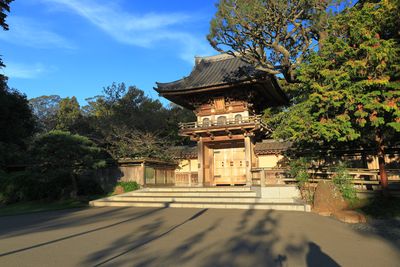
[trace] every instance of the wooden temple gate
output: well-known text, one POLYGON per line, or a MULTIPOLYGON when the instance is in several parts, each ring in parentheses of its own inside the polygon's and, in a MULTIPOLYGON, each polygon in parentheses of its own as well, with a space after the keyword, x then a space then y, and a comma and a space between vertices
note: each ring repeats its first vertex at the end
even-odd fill
MULTIPOLYGON (((268 131, 259 114, 267 107, 282 105, 288 103, 288 99, 281 89, 275 77, 258 72, 249 64, 245 62, 240 58, 225 54, 215 56, 196 58, 195 67, 189 76, 177 81, 166 83, 158 83, 155 89, 160 95, 181 106, 193 111, 197 117, 197 121, 180 123, 180 135, 188 137, 197 144, 197 185, 204 186, 229 185, 251 185, 251 169, 255 163, 253 148, 255 143, 268 131)), ((178 172, 177 179, 182 179, 183 174, 178 172)))

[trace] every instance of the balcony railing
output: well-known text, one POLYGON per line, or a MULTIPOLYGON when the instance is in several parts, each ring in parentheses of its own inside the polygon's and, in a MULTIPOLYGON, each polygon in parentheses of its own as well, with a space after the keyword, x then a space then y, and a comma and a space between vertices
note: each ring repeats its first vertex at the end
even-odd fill
POLYGON ((227 127, 237 126, 256 125, 261 125, 265 127, 264 123, 263 123, 260 115, 254 115, 256 116, 252 116, 237 118, 227 118, 223 120, 222 119, 216 120, 212 120, 200 122, 179 123, 180 130, 206 129, 212 128, 227 127))

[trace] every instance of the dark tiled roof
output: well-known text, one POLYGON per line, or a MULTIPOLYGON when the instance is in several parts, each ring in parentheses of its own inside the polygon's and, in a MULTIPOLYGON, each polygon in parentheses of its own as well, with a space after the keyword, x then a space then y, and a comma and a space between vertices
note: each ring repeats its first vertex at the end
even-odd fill
POLYGON ((178 159, 192 159, 197 158, 197 146, 177 146, 171 148, 171 152, 173 156, 173 158, 178 159))
MULTIPOLYGON (((291 142, 287 142, 279 141, 269 139, 255 144, 255 148, 254 149, 256 154, 261 155, 274 154, 283 152, 290 148, 292 144, 291 142)), ((197 146, 177 146, 170 149, 174 159, 192 159, 197 158, 197 146)))
POLYGON ((223 96, 250 101, 257 112, 263 110, 268 106, 276 106, 288 104, 288 98, 282 90, 278 83, 275 76, 257 70, 252 66, 242 61, 240 57, 236 57, 225 54, 215 56, 196 58, 196 63, 192 71, 189 76, 177 81, 166 83, 157 83, 157 88, 154 88, 160 95, 175 103, 191 110, 215 97, 223 96))
POLYGON ((175 166, 176 164, 175 162, 162 160, 157 159, 145 158, 120 158, 119 160, 118 158, 118 163, 120 166, 129 165, 133 165, 140 164, 145 163, 143 164, 158 165, 171 166, 175 166))
POLYGON ((267 139, 269 140, 264 140, 261 142, 255 144, 255 148, 254 149, 256 154, 273 154, 285 151, 291 147, 292 143, 290 142, 279 141, 273 140, 267 139))
POLYGON ((222 55, 200 58, 196 58, 196 64, 189 76, 173 82, 165 83, 156 83, 158 88, 154 88, 160 93, 170 91, 178 91, 213 86, 246 81, 252 78, 258 78, 266 74, 256 70, 255 68, 241 60, 239 57, 235 57, 225 54, 220 54, 222 55))

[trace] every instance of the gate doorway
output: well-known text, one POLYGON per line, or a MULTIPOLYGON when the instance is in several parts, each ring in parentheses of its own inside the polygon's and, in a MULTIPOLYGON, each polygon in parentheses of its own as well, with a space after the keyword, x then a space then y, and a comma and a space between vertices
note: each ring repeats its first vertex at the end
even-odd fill
POLYGON ((245 152, 245 148, 241 147, 237 148, 222 148, 213 150, 213 157, 214 175, 213 179, 215 185, 241 185, 246 184, 246 167, 245 152))

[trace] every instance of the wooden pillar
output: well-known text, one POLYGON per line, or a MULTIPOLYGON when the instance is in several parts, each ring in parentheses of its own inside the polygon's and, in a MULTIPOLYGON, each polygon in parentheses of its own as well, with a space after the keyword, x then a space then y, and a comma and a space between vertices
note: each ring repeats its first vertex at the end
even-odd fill
POLYGON ((147 185, 146 182, 145 167, 145 165, 143 161, 141 164, 142 177, 143 181, 143 185, 145 186, 147 185))
POLYGON ((246 169, 246 185, 250 186, 252 183, 251 170, 252 164, 251 145, 251 140, 249 136, 245 135, 244 141, 245 145, 245 151, 246 169))
POLYGON ((191 159, 188 159, 189 168, 189 172, 188 179, 189 179, 188 184, 190 188, 192 185, 192 181, 191 183, 192 178, 191 169, 191 159))
POLYGON ((266 178, 265 176, 265 172, 264 168, 261 168, 260 177, 260 185, 261 187, 265 187, 266 178))
POLYGON ((204 145, 202 139, 200 138, 201 139, 197 142, 198 158, 198 184, 199 186, 203 186, 204 176, 204 145))

